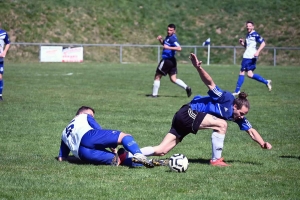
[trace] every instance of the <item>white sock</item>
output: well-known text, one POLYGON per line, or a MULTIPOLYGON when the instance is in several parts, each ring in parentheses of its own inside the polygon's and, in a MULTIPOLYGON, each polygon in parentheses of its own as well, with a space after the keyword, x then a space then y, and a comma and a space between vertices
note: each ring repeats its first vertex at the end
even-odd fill
POLYGON ((187 85, 180 79, 176 79, 175 84, 176 84, 184 89, 186 89, 187 85))
MULTIPOLYGON (((154 153, 154 148, 151 146, 147 146, 149 147, 144 147, 140 149, 143 155, 148 156, 152 156, 154 153)), ((128 157, 130 158, 134 155, 133 154, 132 155, 129 151, 128 153, 128 157)))
POLYGON ((213 132, 211 137, 212 143, 212 159, 213 161, 221 158, 222 154, 222 152, 224 144, 225 134, 221 134, 216 132, 213 132))
POLYGON ((160 86, 160 81, 158 80, 154 80, 153 89, 152 95, 154 96, 158 95, 158 91, 160 86))

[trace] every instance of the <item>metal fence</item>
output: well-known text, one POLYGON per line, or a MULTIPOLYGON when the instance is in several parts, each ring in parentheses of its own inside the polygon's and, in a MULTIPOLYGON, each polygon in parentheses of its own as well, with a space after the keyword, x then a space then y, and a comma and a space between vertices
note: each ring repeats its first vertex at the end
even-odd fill
MULTIPOLYGON (((115 57, 118 57, 118 62, 122 63, 145 62, 151 62, 160 61, 161 57, 162 45, 151 45, 129 44, 91 44, 69 43, 33 43, 18 42, 10 44, 15 47, 15 51, 19 48, 25 48, 16 55, 30 55, 38 57, 39 55, 40 46, 54 46, 73 47, 77 46, 84 47, 85 55, 86 53, 84 60, 100 61, 94 57, 102 57, 101 59, 108 62, 112 61, 116 61, 115 57), (27 47, 35 47, 32 49, 28 50, 27 47), (142 56, 149 58, 147 59, 142 59, 142 56), (95 50, 95 48, 101 48, 101 50, 95 50), (141 50, 146 48, 152 50, 141 50), (108 59, 111 56, 115 58, 108 59)), ((300 47, 265 47, 261 54, 260 59, 264 64, 276 66, 279 61, 281 65, 299 65, 300 61, 300 47)), ((237 65, 237 60, 241 60, 244 49, 242 46, 210 46, 210 64, 230 64, 237 65)), ((203 62, 207 59, 207 47, 199 45, 182 45, 182 51, 177 53, 177 61, 186 62, 189 53, 192 52, 196 54, 200 54, 203 62)))

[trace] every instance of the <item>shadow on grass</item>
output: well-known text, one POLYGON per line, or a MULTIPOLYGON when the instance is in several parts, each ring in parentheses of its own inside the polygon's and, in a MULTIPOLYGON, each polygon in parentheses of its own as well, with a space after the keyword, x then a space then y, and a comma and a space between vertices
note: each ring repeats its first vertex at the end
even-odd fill
POLYGON ((281 158, 288 158, 299 159, 300 161, 300 156, 296 157, 298 156, 278 156, 281 158))
MULTIPOLYGON (((66 162, 68 162, 72 164, 85 165, 90 165, 90 163, 87 163, 79 159, 74 156, 68 156, 67 160, 63 161, 66 162)), ((58 157, 55 157, 56 160, 58 160, 58 157)))
MULTIPOLYGON (((262 165, 262 163, 254 162, 248 162, 237 160, 224 160, 226 163, 231 164, 238 163, 242 164, 255 165, 262 165)), ((189 161, 189 163, 196 163, 209 165, 210 163, 210 159, 205 159, 199 158, 197 159, 188 159, 189 161)))
POLYGON ((153 97, 152 94, 146 94, 145 96, 149 98, 154 98, 152 99, 158 98, 169 97, 176 98, 180 98, 178 97, 182 98, 182 96, 172 95, 158 95, 157 97, 153 97))

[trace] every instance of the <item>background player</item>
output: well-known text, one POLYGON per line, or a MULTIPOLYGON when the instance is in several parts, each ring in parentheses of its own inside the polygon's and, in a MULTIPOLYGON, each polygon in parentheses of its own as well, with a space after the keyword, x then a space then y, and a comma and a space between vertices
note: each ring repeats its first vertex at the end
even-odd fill
POLYGON ((1 29, 1 21, 0 24, 0 101, 2 101, 3 100, 2 95, 4 83, 3 79, 4 67, 4 59, 10 46, 10 43, 9 36, 5 30, 1 29))
POLYGON ((158 41, 163 45, 162 58, 156 70, 153 87, 152 96, 150 97, 157 97, 160 86, 160 81, 163 75, 164 76, 169 75, 170 81, 176 84, 186 90, 187 96, 190 97, 192 93, 191 88, 185 84, 182 80, 177 78, 176 76, 177 72, 177 62, 175 57, 176 51, 181 51, 181 47, 179 43, 178 42, 176 34, 175 35, 176 30, 176 26, 173 24, 169 24, 167 28, 167 35, 165 39, 163 40, 161 35, 157 36, 158 41))
POLYGON ((270 92, 272 88, 271 84, 272 80, 266 80, 261 76, 259 74, 255 74, 252 72, 256 69, 256 65, 257 59, 261 51, 265 46, 266 45, 265 41, 254 29, 254 24, 251 20, 246 22, 246 26, 247 32, 246 39, 239 39, 239 43, 244 47, 246 48, 246 49, 243 55, 243 59, 241 65, 240 73, 237 82, 235 91, 232 95, 238 95, 243 84, 244 83, 244 79, 245 71, 247 72, 247 76, 266 85, 268 88, 270 92), (258 49, 256 49, 256 46, 258 42, 260 45, 258 49))
MULTIPOLYGON (((119 144, 122 144, 124 148, 128 151, 133 154, 132 161, 138 163, 142 164, 150 169, 153 165, 142 153, 138 145, 132 136, 117 130, 102 129, 100 125, 96 121, 94 118, 95 113, 93 108, 85 106, 80 107, 75 116, 62 132, 61 143, 58 159, 60 161, 66 160, 70 152, 71 151, 74 156, 80 159, 85 162, 93 164, 119 165, 120 164, 125 163, 126 156, 121 155, 119 157, 115 149, 119 144), (110 148, 110 151, 105 148, 110 148)), ((120 152, 118 153, 122 154, 125 152, 120 152)))

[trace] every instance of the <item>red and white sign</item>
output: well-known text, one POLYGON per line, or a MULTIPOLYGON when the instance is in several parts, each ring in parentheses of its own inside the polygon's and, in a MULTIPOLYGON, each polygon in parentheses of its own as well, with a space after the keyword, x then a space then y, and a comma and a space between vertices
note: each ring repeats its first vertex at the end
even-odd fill
POLYGON ((41 46, 40 51, 40 62, 62 62, 62 46, 41 46))
POLYGON ((62 62, 83 62, 83 47, 76 47, 72 48, 66 48, 62 50, 62 62))
POLYGON ((41 46, 40 49, 40 62, 83 62, 83 47, 74 47, 64 48, 64 50, 62 46, 41 46))

